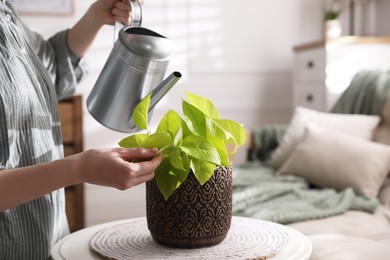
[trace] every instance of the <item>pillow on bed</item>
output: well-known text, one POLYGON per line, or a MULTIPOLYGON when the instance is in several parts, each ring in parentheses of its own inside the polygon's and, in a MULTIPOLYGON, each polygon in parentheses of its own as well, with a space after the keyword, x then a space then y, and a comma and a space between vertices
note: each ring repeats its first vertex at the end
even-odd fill
POLYGON ((380 121, 380 117, 375 115, 339 114, 321 112, 301 107, 297 107, 294 112, 294 114, 280 144, 271 155, 271 158, 267 161, 268 165, 276 169, 278 169, 286 160, 294 148, 297 142, 302 136, 304 133, 305 128, 308 123, 313 123, 326 128, 339 131, 368 140, 372 138, 374 132, 380 121))
POLYGON ((308 125, 303 136, 290 156, 277 173, 282 175, 293 174, 303 177, 309 182, 321 187, 327 187, 342 190, 348 187, 353 188, 356 193, 367 197, 376 196, 390 170, 390 146, 385 145, 366 140, 327 129, 314 125, 308 125))
POLYGON ((379 192, 378 197, 379 201, 384 205, 390 209, 390 175, 388 175, 383 184, 379 192))
POLYGON ((377 142, 385 144, 390 145, 390 94, 387 98, 383 107, 381 115, 382 115, 382 119, 375 134, 373 138, 374 141, 377 142))

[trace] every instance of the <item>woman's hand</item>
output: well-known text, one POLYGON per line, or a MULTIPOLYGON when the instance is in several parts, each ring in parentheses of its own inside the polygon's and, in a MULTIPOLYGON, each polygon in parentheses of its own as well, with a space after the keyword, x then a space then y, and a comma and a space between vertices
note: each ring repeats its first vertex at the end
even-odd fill
MULTIPOLYGON (((97 0, 94 5, 94 9, 95 13, 99 19, 103 24, 113 25, 116 21, 120 22, 126 26, 130 25, 131 21, 131 10, 129 0, 97 0)), ((144 1, 139 1, 142 3, 144 1)))
POLYGON ((67 43, 69 48, 80 58, 84 56, 92 44, 99 30, 105 25, 114 25, 115 21, 121 22, 126 26, 130 25, 131 21, 131 9, 128 0, 98 0, 93 3, 85 14, 69 31, 67 35, 67 43))
POLYGON ((100 185, 113 187, 124 190, 150 180, 154 177, 154 171, 162 161, 162 155, 157 155, 157 149, 131 148, 114 148, 110 149, 93 149, 58 160, 47 163, 32 166, 0 171, 0 211, 16 207, 21 204, 63 187, 83 182, 100 185))
POLYGON ((133 148, 114 148, 112 149, 92 149, 74 156, 71 156, 71 160, 76 163, 75 171, 81 174, 81 181, 99 185, 115 187, 121 190, 124 190, 150 180, 154 178, 154 171, 162 161, 162 155, 157 155, 157 149, 133 148))

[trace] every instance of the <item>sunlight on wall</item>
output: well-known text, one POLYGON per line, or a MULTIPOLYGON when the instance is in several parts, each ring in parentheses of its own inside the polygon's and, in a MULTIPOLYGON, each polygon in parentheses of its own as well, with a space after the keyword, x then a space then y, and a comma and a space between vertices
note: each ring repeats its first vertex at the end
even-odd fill
POLYGON ((222 28, 221 23, 221 7, 220 0, 213 0, 205 2, 190 1, 189 22, 188 29, 189 33, 190 51, 191 59, 206 59, 215 70, 219 70, 223 68, 223 63, 222 59, 223 55, 226 55, 222 47, 222 42, 221 32, 222 28))

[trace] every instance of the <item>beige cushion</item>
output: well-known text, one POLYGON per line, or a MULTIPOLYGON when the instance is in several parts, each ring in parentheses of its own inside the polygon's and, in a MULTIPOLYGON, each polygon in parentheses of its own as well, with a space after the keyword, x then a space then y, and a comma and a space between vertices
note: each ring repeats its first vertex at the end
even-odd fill
POLYGON ((390 209, 390 175, 388 175, 388 176, 385 180, 380 190, 378 195, 378 199, 379 199, 381 203, 390 209))
POLYGON ((382 119, 375 134, 373 138, 374 141, 377 142, 385 144, 390 145, 390 95, 389 95, 386 100, 382 111, 382 119))
POLYGON ((378 125, 380 120, 380 116, 362 115, 340 114, 320 112, 306 108, 301 107, 297 107, 294 112, 294 114, 279 146, 272 154, 270 159, 267 164, 277 170, 286 160, 294 148, 297 142, 303 135, 305 128, 308 123, 313 123, 326 128, 339 131, 368 140, 372 139, 374 132, 378 125))
MULTIPOLYGON (((373 141, 384 144, 390 145, 390 95, 389 95, 386 100, 381 114, 381 121, 373 138, 373 141)), ((382 204, 385 205, 390 208, 390 176, 388 176, 383 185, 379 193, 378 197, 382 204)))
POLYGON ((303 177, 312 183, 321 187, 327 187, 342 190, 348 187, 352 187, 357 194, 363 195, 368 197, 377 195, 390 169, 390 146, 377 143, 323 128, 315 125, 308 125, 305 134, 288 159, 276 173, 281 175, 292 174, 303 177))

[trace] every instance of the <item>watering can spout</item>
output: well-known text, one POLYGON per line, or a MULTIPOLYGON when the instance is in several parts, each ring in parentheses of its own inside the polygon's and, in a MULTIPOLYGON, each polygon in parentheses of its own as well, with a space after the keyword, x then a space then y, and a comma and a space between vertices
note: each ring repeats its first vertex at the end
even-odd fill
MULTIPOLYGON (((151 96, 150 101, 149 113, 150 115, 152 111, 155 106, 165 95, 177 82, 181 77, 182 76, 180 72, 176 71, 172 73, 163 81, 155 88, 150 92, 151 96)), ((139 130, 138 129, 134 123, 132 116, 130 116, 129 123, 129 129, 135 130, 139 130)))
POLYGON ((176 83, 181 77, 182 76, 180 72, 176 71, 175 71, 162 82, 155 88, 150 92, 151 94, 150 109, 154 109, 153 108, 161 99, 176 83))

